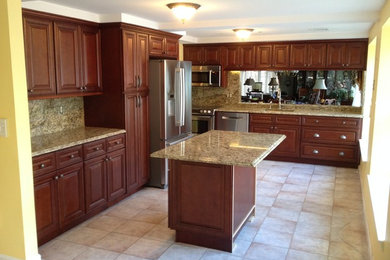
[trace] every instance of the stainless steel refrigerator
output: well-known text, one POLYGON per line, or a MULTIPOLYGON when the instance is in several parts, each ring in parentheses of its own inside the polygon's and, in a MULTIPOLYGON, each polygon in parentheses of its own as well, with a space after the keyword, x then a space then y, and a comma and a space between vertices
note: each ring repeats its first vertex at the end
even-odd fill
MULTIPOLYGON (((150 91, 149 98, 150 130, 150 153, 182 141, 191 137, 192 127, 192 122, 191 115, 192 111, 191 94, 191 85, 192 77, 191 67, 192 63, 188 61, 162 60, 150 60, 149 67, 149 87, 150 91)), ((165 188, 168 184, 169 165, 167 159, 150 158, 150 186, 165 188)))

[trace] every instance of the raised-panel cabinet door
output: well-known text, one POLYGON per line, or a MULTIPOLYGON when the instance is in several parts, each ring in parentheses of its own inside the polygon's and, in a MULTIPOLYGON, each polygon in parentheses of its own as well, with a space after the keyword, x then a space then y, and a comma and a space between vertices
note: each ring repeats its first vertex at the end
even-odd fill
POLYGON ((138 64, 137 74, 139 78, 138 87, 139 90, 143 90, 148 89, 148 82, 149 58, 148 35, 146 34, 137 34, 137 66, 138 64))
POLYGON ((67 167, 57 171, 59 177, 58 182, 58 190, 59 210, 59 214, 60 224, 62 228, 68 225, 78 221, 85 213, 84 181, 83 168, 83 163, 79 163, 74 165, 67 167))
POLYGON ((325 43, 316 43, 312 44, 307 44, 307 61, 306 63, 308 68, 325 68, 326 65, 326 61, 327 47, 325 43))
POLYGON ((291 45, 290 62, 290 67, 295 68, 302 68, 300 69, 307 67, 307 61, 306 63, 307 57, 307 53, 306 44, 293 44, 291 45))
POLYGON ((100 35, 100 31, 98 26, 87 26, 83 25, 81 28, 81 37, 82 59, 82 86, 85 87, 84 91, 91 92, 102 92, 101 73, 101 58, 100 35))
POLYGON ((57 94, 78 93, 83 91, 81 83, 81 60, 80 56, 81 52, 80 47, 80 40, 79 25, 72 23, 54 22, 54 34, 56 65, 57 94))
POLYGON ((59 229, 58 208, 57 196, 56 179, 56 171, 41 177, 34 178, 35 209, 37 230, 38 239, 38 243, 41 244, 45 242, 52 237, 57 234, 59 229))
POLYGON ((273 67, 276 68, 288 68, 290 64, 290 45, 288 44, 275 44, 273 47, 273 67))
POLYGON ((254 69, 255 67, 255 49, 253 45, 248 45, 250 46, 241 46, 240 49, 240 68, 243 69, 254 69))
POLYGON ((275 125, 273 131, 273 133, 286 135, 286 139, 270 154, 272 155, 278 156, 299 157, 300 132, 300 126, 284 125, 275 125))
POLYGON ((163 36, 151 35, 149 37, 149 53, 152 57, 153 55, 158 56, 162 56, 164 53, 164 40, 165 38, 163 36))
POLYGON ((133 90, 137 88, 137 82, 139 82, 136 73, 137 69, 136 65, 137 63, 137 59, 136 48, 137 44, 136 33, 134 32, 124 30, 122 34, 123 46, 123 65, 124 73, 123 71, 124 79, 124 90, 133 90))
POLYGON ((261 133, 272 133, 273 129, 273 126, 271 125, 252 124, 250 126, 250 132, 261 133))
POLYGON ((209 65, 219 65, 221 64, 220 59, 220 47, 216 46, 211 46, 209 47, 204 47, 204 64, 209 65))
POLYGON ((148 98, 147 94, 139 95, 139 103, 137 118, 138 133, 137 138, 139 152, 138 155, 139 164, 138 162, 139 186, 143 185, 147 183, 149 179, 149 123, 148 98))
POLYGON ((111 201, 125 194, 126 190, 126 176, 125 149, 121 149, 107 154, 107 169, 108 191, 108 200, 111 201))
POLYGON ((345 52, 346 44, 344 43, 330 43, 328 44, 327 45, 327 67, 330 68, 343 68, 345 65, 345 52))
POLYGON ((126 179, 127 189, 127 193, 133 193, 138 186, 139 181, 137 171, 137 159, 139 155, 137 144, 138 131, 137 129, 138 125, 137 120, 137 116, 139 100, 138 95, 127 95, 125 101, 126 139, 126 162, 127 170, 126 179))
POLYGON ((179 44, 178 39, 171 38, 167 37, 165 40, 165 55, 170 57, 178 59, 179 49, 179 44))
POLYGON ((367 43, 365 42, 355 42, 353 43, 349 43, 346 45, 346 49, 345 58, 346 58, 345 63, 345 67, 349 69, 359 69, 364 70, 366 69, 367 49, 367 43))
POLYGON ((203 48, 202 47, 190 46, 188 47, 184 47, 184 60, 188 61, 192 61, 192 64, 195 65, 201 65, 203 64, 204 56, 203 48))
POLYGON ((260 69, 273 67, 272 66, 272 62, 273 54, 272 49, 273 51, 273 46, 269 44, 266 45, 259 45, 255 46, 255 55, 256 69, 260 69))
POLYGON ((226 48, 226 55, 225 62, 226 60, 225 68, 230 70, 233 69, 240 69, 240 53, 239 55, 240 50, 239 46, 229 46, 227 47, 226 48))
POLYGON ((105 205, 107 202, 107 185, 106 166, 105 162, 106 156, 104 155, 96 158, 85 161, 84 164, 85 193, 86 209, 87 212, 97 207, 105 205))
POLYGON ((38 96, 55 95, 56 93, 55 68, 53 38, 53 23, 49 20, 27 17, 23 17, 24 33, 25 55, 26 65, 27 85, 29 97, 38 96))

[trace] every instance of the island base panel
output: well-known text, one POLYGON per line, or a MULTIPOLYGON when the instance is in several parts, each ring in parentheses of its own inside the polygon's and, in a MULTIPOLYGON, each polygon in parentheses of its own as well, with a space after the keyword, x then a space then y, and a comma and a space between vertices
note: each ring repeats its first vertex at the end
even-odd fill
POLYGON ((172 170, 169 176, 169 227, 176 230, 176 241, 227 251, 231 253, 233 246, 233 238, 248 218, 254 214, 256 178, 256 168, 250 167, 231 166, 191 162, 172 160, 172 170))

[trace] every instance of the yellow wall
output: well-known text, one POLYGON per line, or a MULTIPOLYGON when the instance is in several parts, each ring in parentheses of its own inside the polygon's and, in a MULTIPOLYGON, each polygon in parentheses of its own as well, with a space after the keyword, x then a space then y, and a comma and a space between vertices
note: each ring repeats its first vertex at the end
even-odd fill
MULTIPOLYGON (((374 77, 375 79, 372 106, 370 129, 368 161, 361 163, 360 168, 363 197, 364 199, 365 215, 368 228, 372 259, 390 259, 390 237, 386 236, 388 241, 382 242, 378 242, 370 193, 370 189, 375 192, 375 187, 369 187, 367 177, 370 174, 376 174, 380 176, 386 175, 390 177, 387 160, 388 156, 384 151, 388 150, 388 142, 389 140, 388 135, 390 128, 390 114, 388 109, 383 109, 382 104, 388 104, 388 96, 389 90, 388 85, 388 81, 384 82, 383 79, 388 77, 389 70, 385 71, 383 66, 385 61, 387 67, 389 63, 383 59, 384 54, 389 55, 390 49, 390 37, 383 37, 383 29, 389 25, 390 13, 390 0, 388 0, 382 9, 380 18, 370 31, 369 41, 376 41, 376 53, 371 54, 371 58, 375 58, 375 72, 374 77), (376 153, 379 149, 383 151, 381 153, 376 153), (383 150, 385 145, 387 147, 383 150)), ((388 213, 387 220, 388 231, 390 224, 390 217, 388 213)), ((383 200, 389 200, 389 196, 383 196, 383 200)))
POLYGON ((21 259, 37 259, 38 254, 37 247, 32 170, 30 135, 25 70, 21 9, 21 0, 0 0, 0 80, 0 118, 8 119, 8 137, 0 137, 0 173, 1 177, 0 188, 0 260, 3 255, 21 259))

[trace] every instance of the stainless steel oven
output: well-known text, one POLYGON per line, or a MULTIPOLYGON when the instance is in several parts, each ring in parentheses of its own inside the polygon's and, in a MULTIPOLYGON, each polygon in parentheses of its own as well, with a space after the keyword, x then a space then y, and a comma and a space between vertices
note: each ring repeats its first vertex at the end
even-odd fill
POLYGON ((214 129, 214 125, 215 117, 214 109, 205 109, 201 108, 203 109, 193 109, 192 112, 192 133, 196 134, 200 134, 214 129))
POLYGON ((210 87, 220 87, 221 85, 221 66, 214 65, 216 66, 192 66, 192 86, 195 87, 203 87, 201 86, 210 87))

